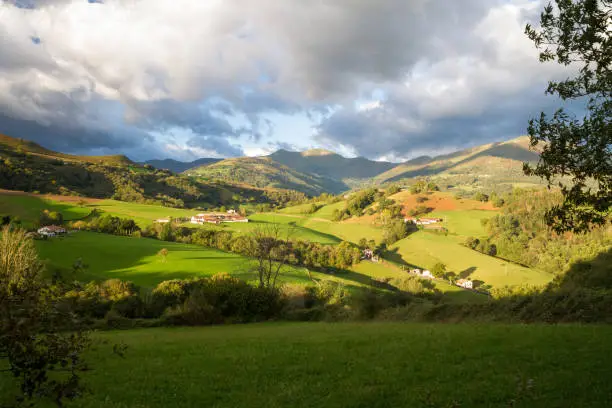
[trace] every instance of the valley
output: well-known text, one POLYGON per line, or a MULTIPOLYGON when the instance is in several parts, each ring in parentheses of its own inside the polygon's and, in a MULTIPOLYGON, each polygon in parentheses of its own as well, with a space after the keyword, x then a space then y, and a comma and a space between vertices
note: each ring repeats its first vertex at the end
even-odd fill
MULTIPOLYGON (((93 391, 73 406, 197 406, 209 401, 217 406, 282 405, 304 398, 329 406, 346 406, 346 402, 379 398, 406 404, 465 404, 475 407, 520 400, 527 406, 548 406, 564 392, 578 370, 585 382, 572 401, 604 401, 596 379, 607 374, 601 355, 610 336, 605 326, 543 326, 545 322, 609 322, 607 288, 612 250, 610 228, 595 228, 587 234, 567 236, 555 234, 543 224, 544 211, 559 201, 559 192, 543 190, 538 182, 516 175, 521 160, 533 160, 519 139, 434 158, 424 158, 398 165, 343 158, 326 151, 282 152, 267 157, 200 161, 180 174, 118 159, 64 156, 23 142, 5 144, 0 163, 0 215, 6 236, 25 228, 42 265, 44 279, 60 294, 56 301, 96 331, 93 340, 127 347, 124 357, 104 355, 105 346, 87 352, 87 358, 98 370, 84 377, 93 391), (191 223, 191 216, 207 214, 234 215, 249 222, 191 223), (552 378, 540 367, 560 359, 573 368, 552 378), (147 378, 146 385, 125 377, 126 365, 139 360, 138 375, 147 378), (344 390, 360 388, 359 392, 331 394, 327 383, 340 381, 344 390), (69 232, 48 236, 36 233, 43 224, 69 232), (478 373, 457 389, 455 378, 478 368, 478 373), (346 348, 360 355, 359 364, 337 350, 346 348), (67 166, 87 176, 72 179, 63 172, 67 166), (541 346, 554 335, 559 349, 541 346), (51 176, 57 182, 40 190, 43 181, 51 176), (151 386, 161 390, 154 399, 147 397, 151 386), (490 391, 485 398, 475 391, 484 386, 490 391), (482 369, 482 358, 496 369, 482 369), (527 392, 524 382, 539 384, 527 392), (201 388, 200 382, 223 384, 201 388), (34 181, 22 176, 33 170, 34 181), (315 373, 323 382, 309 381, 315 373), (164 366, 163 376, 155 367, 164 366)), ((9 383, 0 380, 0 403, 9 383)), ((182 171, 180 163, 159 163, 182 171)))

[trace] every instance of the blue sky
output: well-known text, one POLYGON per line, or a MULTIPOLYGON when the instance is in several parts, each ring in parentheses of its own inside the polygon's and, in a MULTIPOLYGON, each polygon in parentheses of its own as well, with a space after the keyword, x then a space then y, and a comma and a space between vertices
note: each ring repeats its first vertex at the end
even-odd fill
POLYGON ((209 0, 196 2, 187 0, 0 0, 0 133, 34 140, 50 148, 81 154, 124 153, 134 159, 220 157, 266 154, 280 148, 299 150, 321 147, 349 156, 363 156, 377 160, 401 161, 424 154, 440 154, 469 146, 512 138, 524 134, 530 117, 559 106, 559 101, 544 95, 547 81, 568 75, 562 66, 538 63, 537 51, 523 33, 525 22, 536 22, 544 2, 531 0, 324 0, 314 3, 295 0, 209 0))

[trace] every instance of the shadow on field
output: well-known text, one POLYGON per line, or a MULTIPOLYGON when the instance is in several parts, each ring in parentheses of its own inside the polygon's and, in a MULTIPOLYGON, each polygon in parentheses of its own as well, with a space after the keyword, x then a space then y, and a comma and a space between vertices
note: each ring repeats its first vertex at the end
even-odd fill
POLYGON ((473 267, 475 266, 471 267, 470 267, 458 273, 458 275, 457 275, 459 279, 465 279, 467 278, 477 270, 477 267, 473 267))

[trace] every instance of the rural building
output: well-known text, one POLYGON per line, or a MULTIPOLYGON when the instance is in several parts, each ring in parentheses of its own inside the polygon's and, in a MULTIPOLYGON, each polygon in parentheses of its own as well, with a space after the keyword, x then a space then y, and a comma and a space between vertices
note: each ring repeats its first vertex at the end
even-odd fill
POLYGON ((364 249, 362 253, 362 259, 372 259, 374 255, 373 251, 370 249, 364 249))
POLYGON ((473 289, 473 281, 468 279, 459 279, 456 283, 456 285, 466 289, 473 289))
POLYGON ((66 233, 66 229, 60 226, 56 226, 52 225, 51 226, 47 226, 39 228, 37 231, 41 236, 50 237, 58 235, 61 235, 66 233))
POLYGON ((244 222, 248 222, 248 219, 237 214, 234 210, 231 210, 226 213, 206 213, 198 214, 192 217, 191 218, 191 224, 201 224, 210 223, 214 224, 227 223, 244 222))
POLYGON ((408 223, 409 222, 413 223, 417 225, 430 225, 438 223, 443 221, 443 219, 441 218, 421 218, 411 217, 407 217, 403 220, 408 223))
POLYGON ((414 274, 423 278, 429 279, 433 279, 434 277, 432 273, 428 270, 422 270, 417 268, 409 271, 410 273, 414 274))

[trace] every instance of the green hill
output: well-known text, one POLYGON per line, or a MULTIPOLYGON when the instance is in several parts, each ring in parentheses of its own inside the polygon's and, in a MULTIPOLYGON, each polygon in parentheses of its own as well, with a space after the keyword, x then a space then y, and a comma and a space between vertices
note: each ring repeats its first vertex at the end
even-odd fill
POLYGON ((439 176, 443 177, 474 176, 493 179, 499 181, 520 181, 537 180, 523 175, 522 167, 524 162, 536 162, 539 158, 538 153, 530 150, 527 136, 523 136, 509 141, 487 144, 432 158, 422 157, 401 164, 373 178, 377 184, 424 176, 439 176))
POLYGON ((311 195, 318 195, 324 192, 340 193, 347 190, 348 186, 340 181, 311 173, 303 173, 293 167, 286 166, 273 160, 269 157, 243 157, 226 159, 219 162, 189 170, 186 174, 210 181, 221 181, 229 183, 244 184, 261 188, 277 188, 295 190, 311 195))
POLYGON ((239 187, 223 183, 210 183, 175 174, 167 170, 160 170, 133 162, 124 156, 78 156, 55 152, 44 148, 35 143, 2 135, 0 139, 0 188, 19 191, 91 197, 96 198, 112 198, 118 200, 176 207, 210 205, 233 204, 247 201, 280 203, 303 198, 304 194, 294 191, 278 190, 266 190, 250 187, 239 187))
POLYGON ((10 137, 6 135, 0 134, 0 150, 9 151, 13 151, 19 153, 28 153, 31 155, 38 156, 42 158, 60 160, 70 162, 83 162, 119 166, 123 166, 136 165, 130 159, 123 155, 91 156, 80 156, 56 152, 47 149, 34 142, 22 139, 10 137))
POLYGON ((223 159, 211 158, 201 158, 190 162, 186 162, 178 161, 173 159, 153 160, 149 160, 143 163, 148 164, 156 168, 169 170, 175 173, 181 173, 194 168, 218 162, 223 159))

